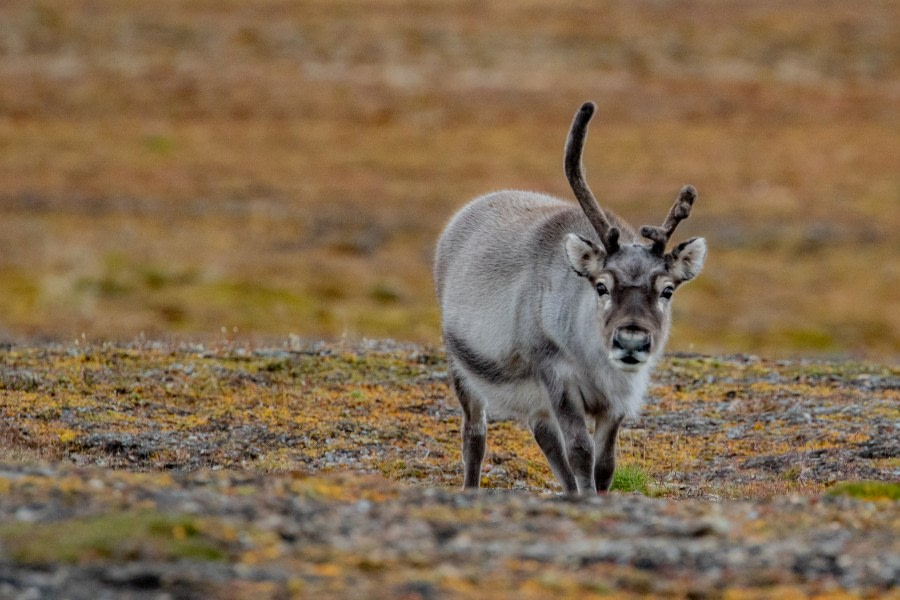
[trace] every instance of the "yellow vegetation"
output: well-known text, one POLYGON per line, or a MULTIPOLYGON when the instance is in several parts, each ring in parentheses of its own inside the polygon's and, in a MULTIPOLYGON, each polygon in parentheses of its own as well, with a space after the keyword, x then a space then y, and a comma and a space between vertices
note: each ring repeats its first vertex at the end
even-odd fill
POLYGON ((430 277, 431 248, 441 227, 453 211, 474 195, 504 187, 534 189, 571 197, 561 169, 561 150, 571 115, 584 99, 595 99, 600 107, 584 160, 602 203, 638 224, 659 222, 680 185, 691 182, 700 190, 699 204, 682 235, 707 235, 712 250, 703 276, 678 294, 671 349, 776 354, 839 353, 891 359, 900 352, 896 231, 900 230, 896 93, 900 68, 898 4, 889 2, 700 3, 583 3, 561 5, 514 0, 483 5, 461 2, 290 2, 110 1, 99 12, 89 0, 41 3, 7 0, 0 7, 0 182, 0 336, 132 338, 140 334, 232 339, 236 336, 389 337, 438 343, 440 323, 430 277))

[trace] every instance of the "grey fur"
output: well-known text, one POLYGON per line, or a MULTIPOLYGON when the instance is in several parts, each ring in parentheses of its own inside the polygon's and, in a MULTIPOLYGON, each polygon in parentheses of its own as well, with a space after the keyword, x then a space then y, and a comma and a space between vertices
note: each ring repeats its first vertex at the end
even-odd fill
POLYGON ((653 228, 652 245, 643 244, 635 231, 612 212, 601 209, 585 183, 581 167, 581 152, 593 105, 588 103, 577 113, 566 146, 565 170, 581 206, 533 192, 499 191, 475 199, 454 215, 438 241, 434 271, 436 290, 442 312, 444 337, 454 389, 464 411, 463 436, 466 487, 478 487, 485 445, 486 413, 525 420, 567 494, 609 489, 615 463, 615 439, 622 419, 639 411, 653 365, 662 352, 670 326, 670 292, 699 273, 705 257, 706 242, 698 238, 683 243, 667 255, 663 250, 677 222, 686 217, 696 193, 691 187, 689 202, 685 188, 661 228, 653 228))

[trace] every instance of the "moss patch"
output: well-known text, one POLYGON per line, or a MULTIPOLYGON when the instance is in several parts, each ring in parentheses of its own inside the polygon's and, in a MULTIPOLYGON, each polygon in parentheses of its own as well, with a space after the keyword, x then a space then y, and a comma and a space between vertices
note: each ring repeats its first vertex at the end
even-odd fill
POLYGON ((837 484, 828 491, 828 495, 836 496, 839 495, 845 495, 869 500, 880 499, 900 500, 900 483, 877 481, 845 481, 837 484))
POLYGON ((193 517, 181 515, 164 515, 151 511, 119 513, 53 523, 14 523, 0 527, 0 540, 13 558, 21 564, 80 563, 103 559, 122 560, 171 560, 186 559, 210 561, 224 560, 227 554, 223 543, 207 534, 207 524, 193 517))

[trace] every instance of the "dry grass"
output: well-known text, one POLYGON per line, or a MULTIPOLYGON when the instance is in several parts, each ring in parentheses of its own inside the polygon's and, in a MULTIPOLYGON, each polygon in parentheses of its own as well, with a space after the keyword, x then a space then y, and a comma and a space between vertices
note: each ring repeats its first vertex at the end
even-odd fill
POLYGON ((44 441, 38 444, 30 443, 22 438, 21 434, 5 423, 0 428, 0 464, 17 465, 31 465, 61 460, 64 452, 61 444, 44 441))
POLYGON ((70 338, 80 334, 127 339, 137 334, 234 335, 372 336, 438 341, 439 317, 431 292, 429 264, 433 242, 451 212, 474 195, 505 186, 538 189, 569 197, 561 170, 561 147, 573 110, 587 97, 601 107, 586 153, 589 176, 604 203, 639 224, 658 221, 683 182, 700 188, 700 204, 681 235, 707 235, 713 249, 703 277, 679 294, 672 349, 745 350, 775 354, 822 352, 893 358, 900 352, 898 245, 900 181, 897 101, 900 70, 900 6, 895 3, 671 3, 574 4, 563 7, 527 0, 478 7, 463 2, 206 2, 105 3, 101 11, 85 0, 53 3, 5 2, 0 14, 0 336, 70 338))

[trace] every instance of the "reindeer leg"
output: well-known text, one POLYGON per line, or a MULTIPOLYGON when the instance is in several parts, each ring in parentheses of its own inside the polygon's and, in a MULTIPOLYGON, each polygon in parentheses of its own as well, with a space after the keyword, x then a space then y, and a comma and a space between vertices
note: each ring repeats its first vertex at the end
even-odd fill
POLYGON ((596 491, 594 476, 594 445, 587 428, 583 412, 579 409, 570 393, 564 391, 555 407, 556 416, 565 439, 568 460, 577 482, 577 488, 580 493, 590 493, 596 491))
POLYGON ((462 449, 464 465, 464 489, 480 487, 481 469, 486 447, 486 416, 483 402, 467 388, 462 376, 451 364, 449 371, 453 387, 463 411, 462 436, 462 449))
POLYGON ((565 493, 574 495, 578 490, 576 478, 568 462, 559 427, 554 418, 550 415, 534 419, 530 424, 534 438, 547 459, 552 471, 560 483, 565 493))
POLYGON ((607 491, 612 482, 616 461, 615 451, 617 438, 617 433, 623 418, 611 418, 605 414, 596 418, 594 437, 595 456, 594 472, 597 491, 607 491))

